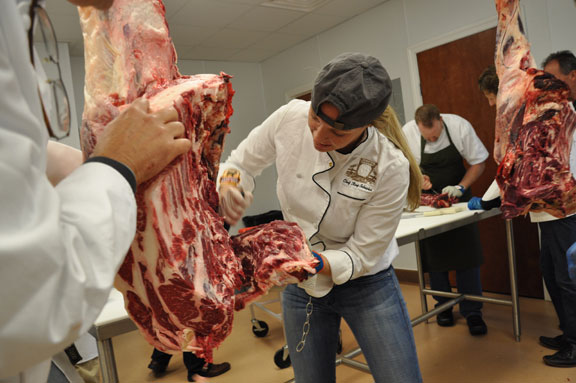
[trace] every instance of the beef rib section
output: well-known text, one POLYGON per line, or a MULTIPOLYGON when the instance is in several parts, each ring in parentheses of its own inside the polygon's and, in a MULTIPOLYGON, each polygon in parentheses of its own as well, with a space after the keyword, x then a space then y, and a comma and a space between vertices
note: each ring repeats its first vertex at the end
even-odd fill
MULTIPOLYGON (((108 11, 99 11, 91 7, 79 8, 85 44, 85 103, 81 133, 82 147, 85 156, 89 156, 106 126, 129 104, 139 97, 147 97, 152 112, 174 105, 185 128, 185 134, 193 143, 191 151, 176 159, 160 174, 138 187, 136 198, 138 212, 136 236, 116 278, 115 285, 123 293, 128 313, 148 342, 160 350, 171 353, 192 351, 211 362, 213 348, 218 346, 231 331, 236 300, 234 292, 246 284, 259 287, 242 295, 240 302, 247 302, 263 292, 270 283, 295 281, 288 274, 302 276, 313 267, 315 260, 308 251, 304 237, 292 226, 277 232, 265 225, 250 234, 250 250, 267 249, 256 257, 244 252, 240 259, 232 250, 232 242, 218 213, 218 198, 214 183, 232 109, 231 103, 233 91, 227 74, 181 76, 176 65, 176 54, 170 38, 163 3, 158 0, 116 0, 108 11), (273 252, 274 246, 283 246, 283 251, 273 252), (268 270, 268 275, 264 271, 251 274, 255 270, 268 270), (250 272, 246 277, 243 267, 250 272)), ((269 226, 279 228, 281 224, 269 226)))
POLYGON ((530 212, 546 212, 560 218, 576 212, 576 181, 570 171, 569 160, 573 135, 576 127, 576 114, 568 99, 570 92, 566 84, 547 73, 537 69, 519 17, 519 0, 495 0, 498 13, 498 22, 495 61, 497 72, 500 82, 497 98, 497 112, 494 157, 499 164, 496 179, 501 191, 503 217, 509 219, 530 212))
POLYGON ((277 220, 269 223, 254 227, 232 238, 232 246, 242 265, 243 275, 241 275, 243 292, 236 296, 235 309, 240 310, 253 300, 266 293, 274 285, 281 286, 291 283, 297 283, 306 279, 309 273, 315 273, 315 267, 319 262, 312 255, 307 245, 305 234, 296 223, 277 220))

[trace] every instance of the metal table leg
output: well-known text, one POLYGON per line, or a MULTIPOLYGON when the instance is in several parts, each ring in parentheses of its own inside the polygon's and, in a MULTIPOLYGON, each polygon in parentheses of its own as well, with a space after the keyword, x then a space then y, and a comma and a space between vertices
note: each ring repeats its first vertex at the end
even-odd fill
POLYGON ((519 299, 517 281, 517 276, 513 230, 513 225, 512 220, 506 220, 506 226, 507 248, 509 263, 509 273, 511 290, 511 294, 513 317, 513 325, 515 338, 518 343, 520 341, 521 331, 520 324, 519 299))
POLYGON ((111 338, 103 340, 98 340, 97 345, 99 357, 99 362, 102 378, 102 383, 118 383, 118 378, 114 354, 112 342, 111 338))
MULTIPOLYGON (((426 294, 422 291, 426 288, 425 283, 424 273, 422 265, 420 250, 419 240, 414 241, 417 265, 418 276, 420 297, 421 301, 422 315, 424 315, 428 312, 428 308, 426 294)), ((426 324, 428 321, 426 318, 426 324)))

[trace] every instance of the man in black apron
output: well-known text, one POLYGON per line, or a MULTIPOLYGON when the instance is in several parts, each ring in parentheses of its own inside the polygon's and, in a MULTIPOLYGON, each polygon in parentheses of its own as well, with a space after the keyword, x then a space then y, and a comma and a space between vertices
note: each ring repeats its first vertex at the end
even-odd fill
MULTIPOLYGON (((481 162, 470 166, 467 171, 463 163, 465 148, 462 144, 462 154, 455 144, 452 137, 455 133, 459 139, 466 134, 473 135, 485 152, 484 147, 475 134, 471 125, 459 116, 451 115, 441 115, 437 107, 429 104, 417 109, 415 121, 420 133, 420 166, 423 174, 428 178, 424 183, 425 193, 446 193, 459 198, 462 203, 471 198, 470 186, 483 172, 487 153, 481 162), (434 152, 426 151, 427 145, 431 145, 441 138, 446 141, 443 134, 447 136, 448 146, 434 152)), ((432 290, 451 291, 448 271, 456 270, 457 287, 459 292, 465 294, 482 295, 479 266, 483 263, 482 251, 477 224, 475 223, 420 241, 423 270, 429 273, 432 290)), ((465 300, 460 303, 460 314, 466 318, 471 335, 484 335, 488 330, 482 318, 482 302, 465 300)), ((455 324, 451 308, 437 315, 437 323, 441 326, 451 326, 455 324)), ((450 298, 434 296, 438 306, 450 298)))

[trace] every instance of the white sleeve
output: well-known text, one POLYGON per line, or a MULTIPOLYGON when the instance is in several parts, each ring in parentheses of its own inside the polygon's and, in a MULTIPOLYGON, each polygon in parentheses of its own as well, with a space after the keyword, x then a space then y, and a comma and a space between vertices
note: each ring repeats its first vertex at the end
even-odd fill
POLYGON ((475 165, 484 162, 488 158, 489 154, 484 145, 477 135, 472 125, 466 120, 460 117, 459 129, 462 151, 462 155, 469 165, 475 165))
POLYGON ((277 110, 273 113, 260 125, 252 130, 246 138, 231 153, 227 160, 220 166, 218 180, 225 169, 234 168, 240 171, 241 175, 240 184, 244 190, 252 192, 255 185, 254 178, 261 174, 264 169, 273 164, 276 158, 276 132, 290 108, 290 104, 287 104, 277 110))
POLYGON ((482 197, 483 202, 484 201, 490 201, 500 197, 500 190, 496 180, 493 180, 489 187, 486 191, 482 197))
MULTIPOLYGON (((47 137, 38 112, 38 103, 31 95, 37 96, 37 90, 26 86, 26 77, 21 83, 23 68, 34 76, 28 61, 14 62, 14 49, 7 43, 24 34, 23 28, 7 31, 8 17, 15 17, 14 4, 9 1, 0 18, 0 87, 3 91, 0 102, 0 222, 0 379, 11 376, 50 357, 70 344, 81 334, 89 329, 104 306, 117 270, 135 234, 136 208, 134 196, 129 184, 116 170, 104 164, 90 163, 81 166, 55 188, 49 182, 45 174, 47 137)), ((22 44, 20 58, 26 58, 26 44, 22 44)))

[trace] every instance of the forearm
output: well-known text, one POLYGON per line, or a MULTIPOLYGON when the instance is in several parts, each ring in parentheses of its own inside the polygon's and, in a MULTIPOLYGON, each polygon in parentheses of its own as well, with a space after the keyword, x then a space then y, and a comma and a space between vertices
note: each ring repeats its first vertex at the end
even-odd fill
POLYGON ((485 162, 483 162, 478 164, 472 165, 468 168, 463 178, 459 183, 461 185, 466 189, 469 189, 472 184, 481 176, 485 169, 485 162))
POLYGON ((70 146, 52 141, 48 141, 47 148, 47 156, 46 175, 53 186, 55 186, 63 179, 71 173, 81 165, 83 161, 83 157, 82 152, 70 146))

